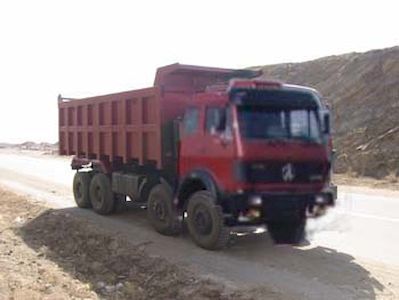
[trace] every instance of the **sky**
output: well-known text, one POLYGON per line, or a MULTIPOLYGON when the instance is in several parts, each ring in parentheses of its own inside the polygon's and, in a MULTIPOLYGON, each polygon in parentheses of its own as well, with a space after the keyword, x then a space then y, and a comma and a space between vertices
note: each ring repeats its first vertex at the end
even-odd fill
POLYGON ((152 86, 156 67, 177 62, 196 65, 236 68, 285 62, 300 62, 324 56, 356 51, 360 52, 399 45, 399 1, 321 0, 281 1, 253 0, 239 1, 211 0, 191 1, 165 0, 154 1, 48 0, 0 0, 0 142, 57 141, 57 94, 67 97, 83 97, 152 86))

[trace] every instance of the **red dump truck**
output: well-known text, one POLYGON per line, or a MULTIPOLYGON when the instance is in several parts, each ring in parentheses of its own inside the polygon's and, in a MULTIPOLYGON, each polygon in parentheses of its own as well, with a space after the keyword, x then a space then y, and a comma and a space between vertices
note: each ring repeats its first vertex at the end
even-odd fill
POLYGON ((141 203, 146 207, 149 221, 160 234, 177 235, 184 221, 194 242, 205 249, 219 249, 226 245, 232 233, 262 227, 266 229, 276 243, 299 243, 304 239, 306 218, 322 215, 329 206, 333 206, 336 198, 336 187, 330 183, 331 157, 330 113, 318 92, 310 88, 257 79, 261 75, 259 71, 226 69, 174 64, 157 69, 154 87, 82 99, 59 98, 59 151, 61 155, 73 155, 71 166, 76 172, 73 183, 73 192, 77 205, 82 208, 91 208, 100 215, 113 213, 117 204, 128 200, 141 203))

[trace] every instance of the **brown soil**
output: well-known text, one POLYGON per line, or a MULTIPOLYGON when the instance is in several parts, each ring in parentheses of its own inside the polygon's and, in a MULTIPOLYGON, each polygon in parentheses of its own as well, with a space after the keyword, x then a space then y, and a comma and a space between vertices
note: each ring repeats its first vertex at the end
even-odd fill
POLYGON ((333 107, 335 135, 334 143, 337 150, 337 157, 335 171, 341 173, 352 172, 359 175, 377 178, 383 178, 391 174, 399 177, 399 153, 397 149, 399 141, 399 46, 391 48, 371 51, 364 53, 351 53, 343 55, 326 57, 302 63, 287 63, 260 67, 264 73, 264 78, 281 80, 290 83, 310 86, 319 90, 326 100, 333 107))
MULTIPOLYGON (((61 210, 50 209, 7 191, 0 190, 0 299, 119 299, 253 299, 248 294, 227 288, 220 283, 199 277, 185 269, 174 265, 162 258, 150 256, 146 252, 146 245, 134 245, 115 234, 61 210)), ((262 295, 269 295, 268 299, 281 299, 279 295, 272 292, 263 290, 262 295)))
POLYGON ((78 281, 69 273, 47 258, 45 254, 46 248, 34 250, 27 245, 20 234, 23 227, 30 222, 37 216, 46 211, 46 209, 40 206, 31 204, 24 200, 8 192, 0 191, 0 299, 58 299, 81 298, 96 299, 97 295, 91 290, 89 285, 78 281))
POLYGON ((382 179, 376 179, 369 177, 358 177, 353 174, 334 174, 333 180, 335 184, 340 186, 363 187, 367 187, 373 189, 377 189, 378 192, 381 192, 381 189, 385 190, 385 193, 389 193, 389 191, 399 191, 399 181, 397 177, 390 175, 382 179))

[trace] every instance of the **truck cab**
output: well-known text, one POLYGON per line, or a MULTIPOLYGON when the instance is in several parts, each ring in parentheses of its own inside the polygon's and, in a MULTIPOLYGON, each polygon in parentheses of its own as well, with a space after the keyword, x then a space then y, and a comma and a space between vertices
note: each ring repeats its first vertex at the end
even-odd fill
MULTIPOLYGON (((329 113, 323 104, 320 95, 313 89, 274 82, 247 79, 245 80, 232 80, 227 84, 194 96, 193 100, 186 109, 180 132, 179 178, 193 189, 203 189, 209 191, 215 204, 220 207, 225 225, 233 227, 249 227, 266 225, 275 241, 279 243, 298 243, 303 239, 306 218, 318 216, 325 212, 326 208, 333 205, 336 196, 329 182, 329 177, 331 165, 329 149, 330 134, 329 113)), ((198 232, 212 220, 211 216, 200 207, 190 213, 189 218, 197 219, 198 232)))

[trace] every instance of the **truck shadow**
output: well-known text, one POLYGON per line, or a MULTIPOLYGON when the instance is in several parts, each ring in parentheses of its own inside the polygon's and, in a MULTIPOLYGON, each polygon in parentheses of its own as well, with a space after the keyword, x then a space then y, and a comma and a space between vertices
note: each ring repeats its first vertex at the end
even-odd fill
MULTIPOLYGON (((178 238, 162 236, 152 230, 145 217, 145 212, 138 209, 132 209, 107 217, 96 215, 92 211, 73 208, 56 210, 50 210, 27 222, 18 232, 29 246, 36 251, 44 251, 44 255, 78 279, 90 283, 93 288, 101 281, 107 281, 111 272, 115 277, 111 280, 114 284, 116 279, 126 277, 127 268, 137 269, 134 264, 140 264, 137 258, 145 253, 176 264, 182 265, 202 275, 211 274, 212 277, 219 277, 226 281, 235 283, 245 290, 260 289, 267 285, 277 287, 278 292, 282 292, 279 287, 279 281, 285 281, 284 285, 289 287, 291 278, 293 281, 292 290, 296 291, 299 298, 348 299, 374 299, 387 291, 384 284, 375 279, 367 269, 356 262, 353 256, 320 246, 299 248, 288 246, 274 246, 267 233, 236 238, 232 245, 223 251, 213 252, 201 249, 194 245, 186 232, 178 238), (126 249, 115 248, 114 238, 119 237, 132 246, 126 249), (312 293, 312 286, 324 289, 326 294, 318 296, 312 293), (278 279, 280 273, 285 276, 278 279), (92 239, 100 241, 96 244, 92 239), (115 265, 120 265, 120 271, 115 265), (141 252, 138 257, 136 251, 141 252)), ((139 275, 150 277, 152 272, 139 275)), ((126 243, 122 243, 119 247, 125 247, 126 243)))
POLYGON ((327 296, 330 288, 339 290, 342 295, 346 295, 341 299, 375 299, 382 294, 389 293, 383 283, 376 279, 366 267, 359 264, 352 255, 347 254, 328 247, 309 245, 301 247, 295 247, 287 245, 274 245, 269 235, 265 233, 257 235, 250 235, 239 238, 226 254, 236 258, 242 258, 254 264, 260 264, 265 268, 289 271, 303 278, 307 278, 310 285, 316 286, 318 284, 322 287, 329 287, 326 291, 327 295, 323 295, 322 299, 339 299, 331 295, 327 296))

